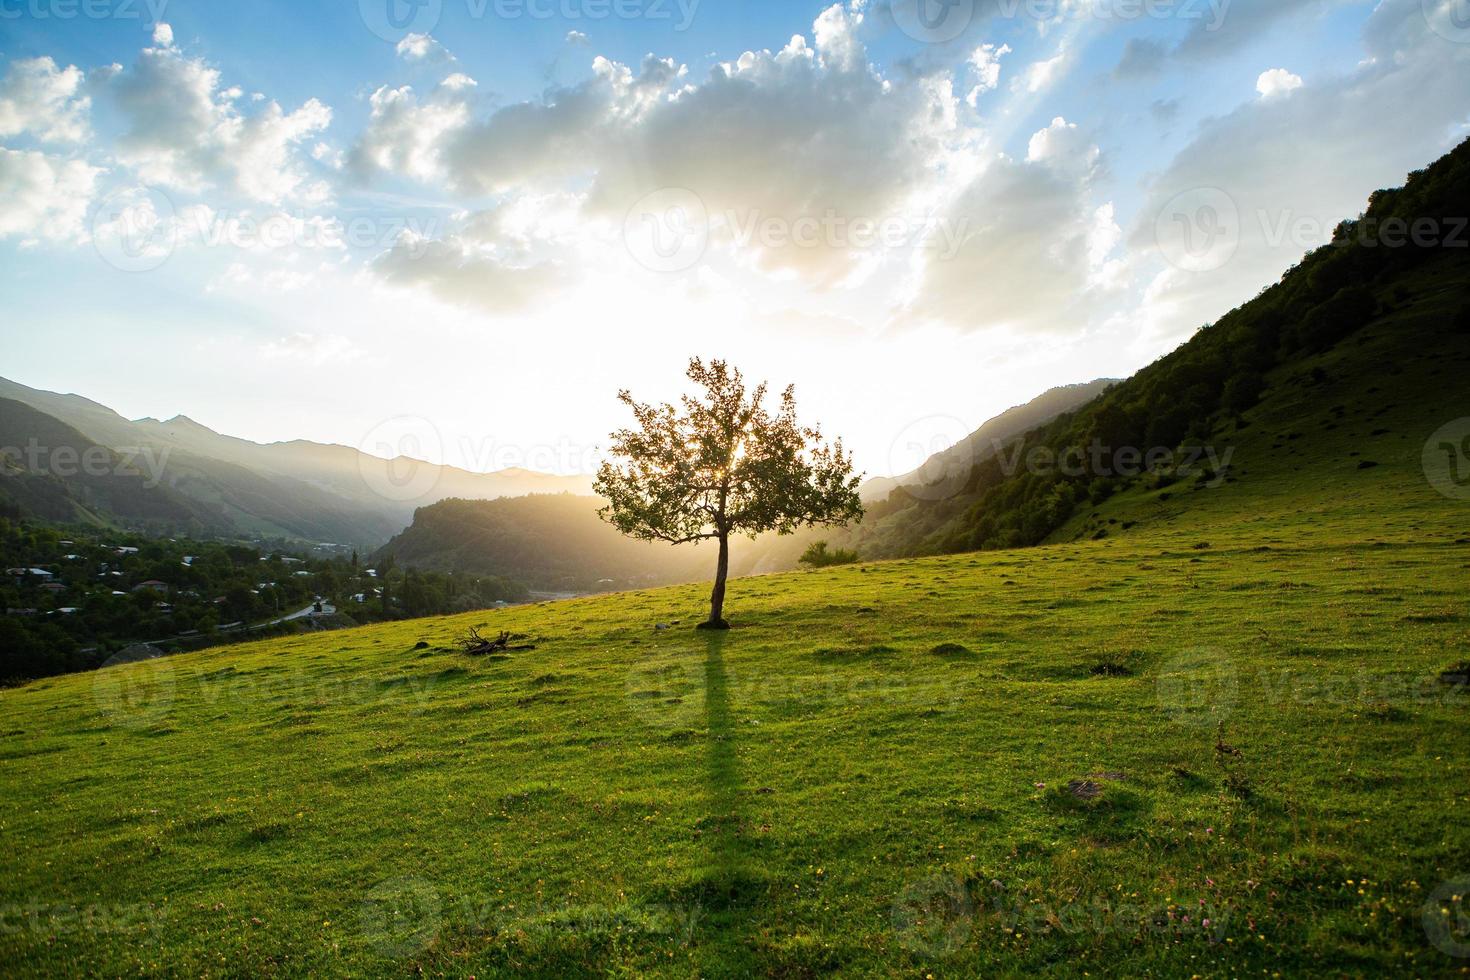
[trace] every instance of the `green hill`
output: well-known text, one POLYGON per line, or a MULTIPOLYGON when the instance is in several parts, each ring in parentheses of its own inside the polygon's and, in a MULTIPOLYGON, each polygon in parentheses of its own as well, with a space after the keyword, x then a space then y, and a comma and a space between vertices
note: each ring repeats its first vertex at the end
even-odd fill
POLYGON ((1384 447, 1377 419, 1393 414, 1395 439, 1408 439, 1410 423, 1447 422, 1467 413, 1453 365, 1470 355, 1470 262, 1463 235, 1453 234, 1470 212, 1470 146, 1468 141, 1425 170, 1411 174, 1405 188, 1375 192, 1362 216, 1337 226, 1333 242, 1311 253, 1260 296, 1202 329, 1192 340, 1080 409, 1032 431, 972 466, 967 480, 949 479, 937 487, 900 489, 872 508, 862 527, 843 541, 873 556, 925 554, 1032 545, 1077 531, 1076 519, 1094 512, 1105 521, 1126 509, 1129 521, 1150 519, 1156 512, 1138 501, 1166 483, 1216 483, 1209 455, 1193 460, 1195 449, 1236 450, 1226 483, 1233 488, 1244 472, 1290 481, 1298 473, 1313 485, 1327 477, 1351 492, 1335 475, 1386 451, 1418 452, 1419 446, 1384 447), (1119 493, 1132 502, 1103 511, 1100 505, 1119 493), (1433 237, 1409 233, 1427 221, 1433 237), (1157 465, 1138 465, 1152 453, 1162 454, 1157 465))
MULTIPOLYGON (((1261 401, 1238 415, 1217 420, 1206 443, 1228 464, 1219 475, 1205 457, 1190 475, 1162 472, 1139 480, 1096 505, 1082 504, 1068 521, 1049 536, 1055 541, 1164 528, 1180 530, 1228 521, 1266 532, 1273 524, 1304 521, 1331 526, 1386 515, 1395 502, 1416 499, 1432 474, 1453 490, 1455 462, 1436 443, 1435 432, 1470 416, 1463 380, 1470 368, 1470 261, 1452 256, 1427 264, 1381 287, 1380 314, 1346 340, 1323 352, 1310 354, 1269 371, 1261 401)), ((1463 451, 1462 502, 1470 498, 1470 451, 1463 451)), ((1455 443, 1470 434, 1470 424, 1465 424, 1455 443)))

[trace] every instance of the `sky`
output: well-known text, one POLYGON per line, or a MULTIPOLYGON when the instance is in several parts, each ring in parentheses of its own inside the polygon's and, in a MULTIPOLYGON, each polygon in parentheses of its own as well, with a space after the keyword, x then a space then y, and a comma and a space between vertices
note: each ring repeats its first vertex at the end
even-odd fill
POLYGON ((219 431, 264 442, 302 438, 414 454, 480 471, 519 466, 565 474, 594 471, 608 432, 627 422, 616 393, 671 400, 690 356, 727 358, 753 379, 796 385, 802 414, 844 441, 870 476, 903 473, 1000 412, 1057 385, 1129 375, 1274 281, 1367 200, 1470 136, 1470 2, 1461 0, 876 0, 825 3, 711 0, 0 0, 0 375, 35 387, 83 394, 134 418, 186 415, 219 431))

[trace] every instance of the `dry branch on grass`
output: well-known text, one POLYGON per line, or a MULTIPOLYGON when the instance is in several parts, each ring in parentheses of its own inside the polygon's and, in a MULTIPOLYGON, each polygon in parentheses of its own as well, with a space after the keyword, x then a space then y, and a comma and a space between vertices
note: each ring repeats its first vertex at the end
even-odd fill
POLYGON ((535 645, 511 646, 513 636, 507 631, 501 631, 493 641, 480 635, 479 627, 471 627, 465 636, 458 641, 464 653, 474 656, 478 656, 501 652, 535 650, 535 645))

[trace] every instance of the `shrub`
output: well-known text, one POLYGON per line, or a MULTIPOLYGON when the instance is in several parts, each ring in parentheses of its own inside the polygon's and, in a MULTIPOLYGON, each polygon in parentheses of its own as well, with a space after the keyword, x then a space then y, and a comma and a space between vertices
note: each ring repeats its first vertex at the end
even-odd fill
POLYGON ((1330 299, 1313 308, 1303 319, 1300 329, 1301 344, 1311 350, 1324 350, 1355 332, 1370 321, 1376 313, 1377 303, 1372 293, 1365 287, 1358 285, 1344 288, 1330 299))
POLYGON ((1246 372, 1232 377, 1226 384, 1222 398, 1223 407, 1227 412, 1237 415, 1256 405, 1265 389, 1265 378, 1258 372, 1246 372))
POLYGON ((819 568, 851 564, 859 562, 859 555, 854 551, 838 549, 830 551, 827 541, 818 541, 809 546, 800 558, 799 563, 814 568, 819 568))

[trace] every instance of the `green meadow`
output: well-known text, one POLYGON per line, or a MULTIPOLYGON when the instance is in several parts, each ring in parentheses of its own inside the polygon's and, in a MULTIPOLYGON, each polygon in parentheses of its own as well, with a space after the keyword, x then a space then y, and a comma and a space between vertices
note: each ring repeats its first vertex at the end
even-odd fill
POLYGON ((1 961, 10 975, 539 975, 804 976, 836 970, 870 976, 1450 974, 1470 965, 1458 894, 1470 889, 1470 761, 1463 750, 1470 700, 1455 666, 1470 657, 1466 504, 1429 489, 1413 438, 1376 468, 1349 471, 1356 491, 1319 495, 1311 506, 1215 488, 1223 504, 1186 528, 1158 525, 1029 550, 890 562, 732 582, 730 634, 696 634, 705 589, 673 588, 260 642, 44 681, 0 693, 1 961), (471 659, 454 641, 478 624, 511 631, 536 649, 471 659))

